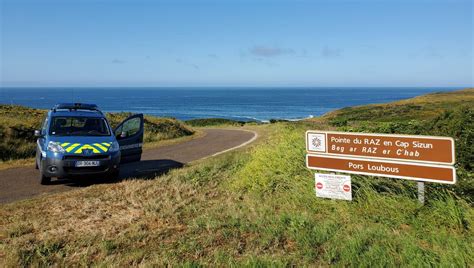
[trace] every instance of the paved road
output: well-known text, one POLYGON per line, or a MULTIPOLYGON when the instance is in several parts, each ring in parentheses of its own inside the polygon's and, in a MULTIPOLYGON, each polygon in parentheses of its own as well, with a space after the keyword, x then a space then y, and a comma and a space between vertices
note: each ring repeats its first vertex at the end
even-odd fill
MULTIPOLYGON (((173 145, 165 146, 154 149, 145 150, 142 156, 142 161, 134 163, 126 164, 121 167, 120 180, 131 178, 136 178, 147 179, 166 172, 171 169, 181 167, 186 163, 214 155, 241 145, 253 140, 256 134, 247 131, 235 130, 213 129, 207 129, 204 136, 193 140, 173 145)), ((113 183, 117 181, 107 181, 102 178, 82 178, 70 180, 53 181, 51 185, 40 185, 38 177, 38 171, 32 167, 23 167, 0 170, 0 203, 6 203, 18 200, 25 199, 40 195, 61 192, 77 188, 86 187, 92 184, 103 183, 113 183)))

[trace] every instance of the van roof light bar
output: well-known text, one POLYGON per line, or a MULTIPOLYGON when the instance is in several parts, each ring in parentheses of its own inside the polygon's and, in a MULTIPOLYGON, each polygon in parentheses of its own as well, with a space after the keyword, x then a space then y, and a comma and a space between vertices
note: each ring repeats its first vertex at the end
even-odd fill
POLYGON ((77 103, 60 103, 62 104, 58 104, 53 107, 53 111, 56 112, 56 110, 85 110, 96 111, 100 112, 100 111, 97 105, 93 104, 77 103))

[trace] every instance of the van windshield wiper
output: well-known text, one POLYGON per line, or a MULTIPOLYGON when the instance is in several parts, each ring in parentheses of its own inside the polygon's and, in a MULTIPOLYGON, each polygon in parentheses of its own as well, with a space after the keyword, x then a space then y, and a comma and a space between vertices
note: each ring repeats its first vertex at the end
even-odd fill
POLYGON ((91 130, 93 131, 78 131, 70 132, 66 133, 66 136, 106 136, 110 135, 106 133, 101 133, 95 130, 91 130))

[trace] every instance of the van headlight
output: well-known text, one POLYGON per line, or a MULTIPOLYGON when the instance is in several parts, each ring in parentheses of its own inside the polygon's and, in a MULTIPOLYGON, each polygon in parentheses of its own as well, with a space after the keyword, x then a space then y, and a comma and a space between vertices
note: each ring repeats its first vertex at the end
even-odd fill
POLYGON ((119 143, 116 141, 112 142, 112 143, 109 150, 111 151, 109 152, 118 152, 120 149, 119 143))
POLYGON ((51 141, 48 143, 47 150, 52 152, 55 153, 65 153, 65 152, 64 148, 60 145, 60 143, 55 142, 51 141))

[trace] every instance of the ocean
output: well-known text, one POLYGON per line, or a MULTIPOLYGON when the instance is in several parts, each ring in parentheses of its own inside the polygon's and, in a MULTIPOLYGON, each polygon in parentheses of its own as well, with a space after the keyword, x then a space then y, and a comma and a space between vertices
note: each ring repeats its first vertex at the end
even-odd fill
POLYGON ((271 119, 277 119, 296 120, 318 116, 333 110, 350 106, 378 103, 384 103, 408 98, 432 92, 453 90, 457 88, 438 87, 434 88, 388 88, 384 87, 376 88, 348 87, 340 88, 306 87, 266 88, 258 87, 254 88, 218 87, 204 88, 206 87, 192 88, 177 87, 143 88, 138 87, 116 88, 109 87, 105 88, 18 88, 0 87, 0 103, 22 105, 36 108, 49 109, 55 104, 65 102, 72 102, 95 103, 105 112, 119 112, 123 111, 153 115, 163 117, 171 117, 183 120, 202 118, 222 118, 246 121, 267 121, 271 119))

